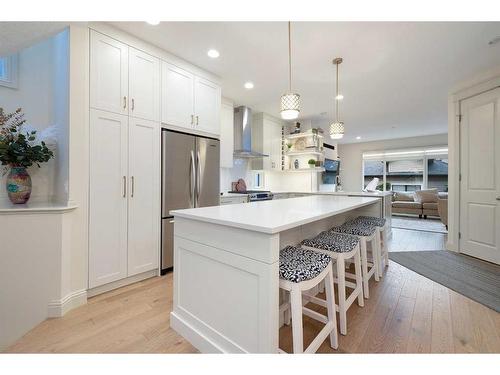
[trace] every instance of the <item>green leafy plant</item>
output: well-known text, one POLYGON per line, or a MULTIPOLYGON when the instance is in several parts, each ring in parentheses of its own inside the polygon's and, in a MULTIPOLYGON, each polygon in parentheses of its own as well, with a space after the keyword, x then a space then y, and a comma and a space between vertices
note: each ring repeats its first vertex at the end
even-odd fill
POLYGON ((3 108, 0 107, 0 161, 2 165, 13 167, 29 167, 35 164, 40 168, 40 163, 47 162, 54 157, 53 153, 46 145, 42 140, 40 143, 36 142, 36 130, 24 131, 23 126, 26 122, 21 107, 11 113, 5 113, 3 108))
POLYGON ((316 165, 316 160, 314 159, 309 159, 308 162, 309 165, 311 166, 315 165, 314 166, 316 165))

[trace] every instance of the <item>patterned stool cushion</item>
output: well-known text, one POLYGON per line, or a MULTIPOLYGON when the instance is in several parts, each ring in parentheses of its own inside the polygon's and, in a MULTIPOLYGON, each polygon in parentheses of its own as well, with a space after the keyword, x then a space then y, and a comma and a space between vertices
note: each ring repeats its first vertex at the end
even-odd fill
POLYGON ((331 259, 328 255, 293 246, 288 246, 280 251, 279 275, 281 279, 287 280, 296 283, 312 279, 320 274, 330 263, 331 259))
POLYGON ((319 249, 329 251, 340 253, 344 253, 352 251, 359 243, 358 237, 352 235, 333 232, 331 231, 324 231, 317 236, 311 239, 306 239, 301 243, 302 245, 319 249))
POLYGON ((331 228, 330 231, 335 232, 367 237, 374 234, 376 230, 376 226, 372 224, 365 222, 357 222, 349 221, 339 226, 331 228))
POLYGON ((365 222, 370 223, 378 227, 384 227, 386 222, 386 220, 385 218, 381 218, 368 216, 359 216, 353 220, 351 221, 354 222, 365 222))

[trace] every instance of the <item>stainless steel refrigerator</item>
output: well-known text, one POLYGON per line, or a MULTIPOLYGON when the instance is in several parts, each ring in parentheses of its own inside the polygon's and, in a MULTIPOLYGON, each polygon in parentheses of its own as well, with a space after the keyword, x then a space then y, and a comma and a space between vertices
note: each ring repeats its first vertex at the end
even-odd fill
POLYGON ((219 183, 220 146, 219 140, 162 129, 162 232, 161 236, 162 246, 161 263, 162 275, 173 267, 173 239, 174 219, 170 214, 170 210, 219 205, 220 194, 219 183))

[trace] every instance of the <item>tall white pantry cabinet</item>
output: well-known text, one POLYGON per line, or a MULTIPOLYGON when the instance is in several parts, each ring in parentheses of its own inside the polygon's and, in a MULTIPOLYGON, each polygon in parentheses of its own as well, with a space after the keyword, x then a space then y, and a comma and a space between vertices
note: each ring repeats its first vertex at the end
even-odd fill
POLYGON ((90 30, 90 202, 89 225, 89 289, 97 287, 159 268, 159 262, 160 152, 160 63, 159 59, 98 32, 90 30))

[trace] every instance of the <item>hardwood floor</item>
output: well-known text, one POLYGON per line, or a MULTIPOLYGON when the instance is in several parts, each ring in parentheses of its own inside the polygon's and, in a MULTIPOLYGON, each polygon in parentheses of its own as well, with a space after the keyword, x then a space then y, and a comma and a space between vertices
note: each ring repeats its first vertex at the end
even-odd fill
POLYGON ((389 251, 415 251, 438 250, 443 250, 446 248, 447 234, 441 233, 429 232, 405 229, 392 228, 392 238, 389 244, 389 251))
MULTIPOLYGON (((355 303, 348 312, 348 336, 339 336, 339 351, 333 351, 325 340, 318 352, 333 353, 500 353, 500 314, 413 272, 391 261, 385 275, 379 283, 371 282, 370 300, 365 300, 365 308, 359 308, 355 303)), ((88 304, 72 311, 61 318, 48 320, 40 324, 9 348, 6 352, 93 353, 188 353, 197 352, 189 343, 169 327, 169 313, 172 307, 172 274, 162 277, 154 278, 89 299, 88 304)), ((422 243, 422 233, 405 233, 414 231, 396 230, 390 248, 395 251, 415 247, 421 250, 429 250, 428 246, 422 243), (411 245, 414 240, 417 244, 411 245)), ((323 326, 319 323, 304 316, 304 339, 306 346, 323 326)), ((280 330, 280 348, 291 351, 291 327, 284 326, 280 330)), ((429 246, 438 247, 439 239, 429 240, 429 246)))

